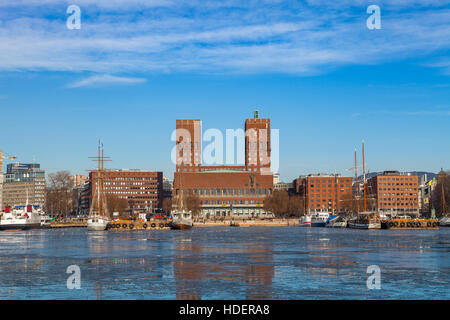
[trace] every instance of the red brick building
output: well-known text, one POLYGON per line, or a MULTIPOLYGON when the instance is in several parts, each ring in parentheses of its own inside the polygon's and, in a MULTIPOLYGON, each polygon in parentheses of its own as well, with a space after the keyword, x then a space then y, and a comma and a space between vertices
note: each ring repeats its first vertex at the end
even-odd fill
POLYGON ((366 191, 369 197, 376 198, 378 211, 381 213, 393 215, 399 214, 413 214, 415 215, 419 213, 419 185, 418 176, 407 174, 402 174, 397 171, 385 171, 383 174, 372 177, 367 180, 366 187, 366 191))
POLYGON ((265 197, 273 192, 273 174, 270 170, 270 119, 259 119, 256 112, 255 117, 251 119, 247 119, 245 123, 246 134, 245 139, 245 166, 206 166, 202 165, 201 139, 202 135, 201 121, 196 119, 176 120, 177 137, 176 144, 176 171, 174 175, 174 206, 183 189, 183 195, 195 194, 199 196, 202 207, 201 215, 205 217, 224 216, 244 217, 261 216, 268 215, 263 208, 265 197))
MULTIPOLYGON (((154 172, 134 170, 107 170, 103 172, 104 190, 106 195, 113 194, 122 199, 126 199, 133 210, 140 211, 145 211, 159 209, 162 207, 163 188, 163 172, 154 172)), ((90 199, 94 193, 97 185, 97 171, 92 171, 89 176, 90 186, 90 199)))
POLYGON ((336 213, 344 211, 345 208, 344 201, 351 201, 352 197, 352 177, 343 177, 339 175, 316 174, 298 178, 294 182, 296 192, 306 200, 306 208, 309 213, 320 212, 325 212, 336 213))

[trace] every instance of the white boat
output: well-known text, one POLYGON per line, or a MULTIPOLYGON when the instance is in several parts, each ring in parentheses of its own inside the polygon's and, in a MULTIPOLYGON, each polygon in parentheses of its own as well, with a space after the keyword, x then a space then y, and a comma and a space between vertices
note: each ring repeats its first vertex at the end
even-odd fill
POLYGON ((5 211, 2 215, 0 221, 0 230, 22 230, 37 229, 41 228, 41 218, 39 212, 35 206, 29 205, 24 206, 16 206, 13 208, 9 207, 9 206, 5 208, 5 211))
POLYGON ((99 140, 98 153, 98 157, 95 158, 98 162, 96 185, 93 197, 92 198, 93 200, 91 204, 87 222, 87 227, 88 231, 102 231, 106 230, 110 220, 107 214, 107 204, 104 189, 103 173, 104 169, 104 155, 103 146, 99 140))
POLYGON ((169 223, 170 228, 173 229, 183 230, 186 229, 191 229, 193 226, 193 222, 192 215, 191 211, 186 211, 184 209, 180 210, 177 210, 173 211, 171 215, 173 220, 169 223))
POLYGON ((93 215, 89 217, 87 221, 87 226, 88 230, 93 231, 101 231, 106 230, 108 223, 110 222, 108 218, 104 216, 98 215, 93 215))
POLYGON ((327 220, 325 227, 330 228, 345 228, 347 227, 347 223, 346 219, 340 216, 334 216, 336 215, 332 216, 327 220))
POLYGON ((442 217, 439 221, 439 226, 446 227, 450 227, 450 217, 446 216, 444 217, 442 217))
POLYGON ((325 227, 325 225, 327 221, 330 216, 329 212, 316 212, 311 215, 311 227, 325 227))
POLYGON ((172 220, 169 224, 170 229, 180 230, 191 229, 193 226, 193 219, 192 212, 184 209, 185 203, 184 195, 184 191, 182 188, 182 174, 180 174, 180 183, 181 193, 177 200, 177 209, 172 211, 171 216, 172 220))
POLYGON ((299 226, 302 227, 311 227, 311 216, 307 215, 303 215, 305 216, 300 217, 299 222, 299 226))

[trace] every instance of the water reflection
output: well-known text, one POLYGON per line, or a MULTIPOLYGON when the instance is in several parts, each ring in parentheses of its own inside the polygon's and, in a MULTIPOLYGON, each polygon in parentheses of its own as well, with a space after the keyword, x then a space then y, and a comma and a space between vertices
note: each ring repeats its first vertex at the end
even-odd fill
POLYGON ((330 230, 323 228, 201 228, 183 231, 89 232, 84 229, 43 230, 20 232, 0 233, 0 293, 3 299, 283 299, 299 299, 372 298, 379 299, 450 298, 448 290, 448 279, 450 275, 450 230, 395 232, 355 230, 330 230), (382 291, 368 291, 365 285, 367 265, 379 265, 382 271, 382 291), (68 290, 66 286, 67 277, 66 270, 72 263, 81 267, 81 290, 68 290))

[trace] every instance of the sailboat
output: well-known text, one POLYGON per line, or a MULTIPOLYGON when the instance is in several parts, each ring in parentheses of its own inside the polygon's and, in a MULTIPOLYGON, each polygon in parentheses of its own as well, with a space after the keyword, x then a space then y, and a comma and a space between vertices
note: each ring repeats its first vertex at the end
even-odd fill
POLYGON ((97 178, 95 192, 91 205, 87 222, 87 226, 88 230, 93 231, 101 231, 106 230, 107 226, 110 221, 107 215, 106 203, 104 193, 103 176, 104 162, 103 147, 99 141, 98 152, 98 157, 93 157, 98 161, 97 178))
POLYGON ((448 213, 446 213, 446 212, 445 193, 444 192, 444 185, 443 182, 441 186, 442 188, 442 217, 439 221, 439 226, 448 227, 450 227, 450 217, 448 213))
MULTIPOLYGON (((366 188, 365 165, 364 142, 363 140, 362 145, 363 167, 363 183, 364 191, 363 189, 364 199, 364 212, 357 212, 357 216, 355 219, 348 221, 348 227, 355 229, 381 229, 381 220, 376 211, 367 211, 366 198, 366 188)), ((355 171, 356 169, 356 155, 355 157, 355 171)), ((356 179, 356 185, 358 182, 356 179)))
POLYGON ((193 226, 193 220, 191 211, 184 210, 184 191, 182 188, 182 174, 180 171, 180 194, 178 198, 178 204, 176 210, 172 211, 171 215, 173 220, 169 224, 170 229, 180 230, 191 229, 193 226))

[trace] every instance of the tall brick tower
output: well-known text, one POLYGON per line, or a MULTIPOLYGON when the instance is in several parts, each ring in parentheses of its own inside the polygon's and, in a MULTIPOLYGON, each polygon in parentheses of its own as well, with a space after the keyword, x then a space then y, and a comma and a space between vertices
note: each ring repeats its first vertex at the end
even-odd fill
POLYGON ((195 119, 177 119, 176 122, 176 153, 177 151, 176 162, 177 169, 185 167, 195 167, 200 166, 202 161, 202 157, 201 148, 202 148, 201 141, 202 133, 201 120, 195 119))
POLYGON ((254 118, 246 119, 245 124, 245 130, 246 134, 245 141, 245 153, 246 157, 245 162, 245 166, 252 171, 269 173, 271 164, 270 159, 271 154, 270 133, 270 119, 264 119, 260 118, 257 109, 254 113, 254 118))

